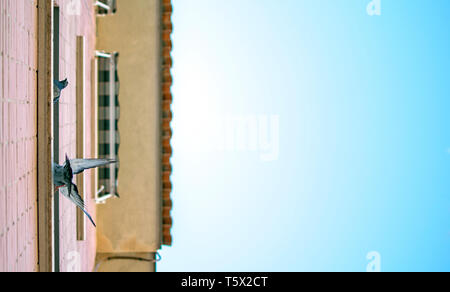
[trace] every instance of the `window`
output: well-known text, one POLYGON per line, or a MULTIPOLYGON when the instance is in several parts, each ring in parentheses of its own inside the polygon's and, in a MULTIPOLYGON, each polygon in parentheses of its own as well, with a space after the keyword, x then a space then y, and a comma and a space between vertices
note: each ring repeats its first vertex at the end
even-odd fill
MULTIPOLYGON (((118 97, 119 83, 117 69, 118 53, 109 54, 97 52, 98 60, 98 157, 102 158, 117 159, 120 141, 118 130, 119 108, 118 97)), ((98 168, 98 180, 100 188, 97 192, 96 202, 103 203, 106 199, 119 196, 117 192, 117 183, 119 163, 98 168)))

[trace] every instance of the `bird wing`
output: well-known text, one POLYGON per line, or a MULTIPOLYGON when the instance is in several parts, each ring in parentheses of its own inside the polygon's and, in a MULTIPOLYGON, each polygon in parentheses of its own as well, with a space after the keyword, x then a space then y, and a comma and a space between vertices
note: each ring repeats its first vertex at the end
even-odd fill
POLYGON ((104 166, 112 163, 116 163, 117 161, 116 160, 108 159, 73 159, 69 161, 72 168, 73 175, 77 174, 82 173, 84 170, 94 168, 101 166, 104 166))
POLYGON ((79 194, 77 186, 74 184, 72 184, 73 187, 71 192, 69 195, 69 191, 67 186, 62 187, 59 189, 64 196, 70 200, 78 207, 82 210, 96 228, 96 225, 89 213, 85 210, 85 204, 83 200, 79 194))

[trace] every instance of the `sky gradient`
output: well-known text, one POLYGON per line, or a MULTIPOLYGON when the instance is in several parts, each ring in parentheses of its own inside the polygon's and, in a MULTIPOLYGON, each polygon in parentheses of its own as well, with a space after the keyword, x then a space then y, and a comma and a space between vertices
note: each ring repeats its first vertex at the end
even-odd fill
POLYGON ((450 271, 450 132, 450 40, 449 1, 381 0, 381 16, 368 16, 366 8, 371 0, 282 0, 173 0, 173 61, 173 188, 173 246, 163 248, 157 271, 366 271, 368 253, 374 251, 381 256, 381 271, 450 271), (250 124, 234 141, 228 125, 236 120, 244 120, 250 124), (275 149, 272 159, 263 159, 264 152, 275 149))

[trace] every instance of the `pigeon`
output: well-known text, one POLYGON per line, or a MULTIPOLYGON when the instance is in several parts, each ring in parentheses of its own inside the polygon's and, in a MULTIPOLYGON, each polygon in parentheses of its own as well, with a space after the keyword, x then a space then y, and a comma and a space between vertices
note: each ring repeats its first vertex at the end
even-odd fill
POLYGON ((62 194, 67 198, 71 200, 76 206, 80 208, 89 219, 95 228, 97 226, 96 225, 94 221, 90 215, 86 210, 85 205, 83 200, 79 194, 77 186, 73 183, 72 186, 71 194, 69 194, 69 188, 66 186, 61 186, 59 189, 62 194))
POLYGON ((68 83, 67 78, 61 81, 54 80, 53 93, 54 91, 54 103, 57 103, 59 100, 61 95, 61 91, 67 87, 68 85, 68 83))
POLYGON ((73 176, 81 173, 85 170, 118 162, 116 160, 108 159, 75 159, 69 160, 66 154, 65 162, 63 166, 53 163, 52 167, 53 177, 53 182, 55 186, 59 189, 64 196, 70 200, 85 213, 95 227, 96 225, 90 216, 85 209, 85 205, 79 193, 77 186, 72 182, 73 176))

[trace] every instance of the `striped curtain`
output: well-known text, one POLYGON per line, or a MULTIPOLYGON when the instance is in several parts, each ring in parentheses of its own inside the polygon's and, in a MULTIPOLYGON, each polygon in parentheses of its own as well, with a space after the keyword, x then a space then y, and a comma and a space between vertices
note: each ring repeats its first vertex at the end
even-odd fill
MULTIPOLYGON (((99 72, 98 73, 98 103, 99 101, 98 110, 98 126, 99 158, 109 158, 113 157, 117 160, 120 141, 118 129, 118 122, 120 114, 118 98, 119 88, 119 82, 117 70, 118 55, 116 52, 113 56, 115 75, 115 80, 111 81, 115 83, 115 91, 114 104, 110 104, 110 64, 111 60, 106 58, 99 58, 98 67, 99 72), (114 128, 111 130, 110 115, 110 111, 115 110, 115 115, 114 128), (110 144, 115 142, 115 152, 113 156, 111 156, 110 149, 111 149, 110 144), (110 137, 111 131, 115 131, 115 141, 111 141, 110 137)), ((110 194, 117 196, 119 196, 117 192, 117 182, 119 167, 119 163, 115 164, 114 187, 111 186, 111 166, 99 167, 99 186, 105 188, 99 196, 110 194)))

